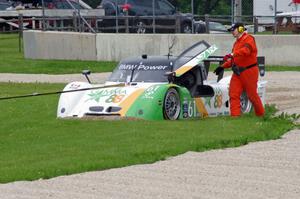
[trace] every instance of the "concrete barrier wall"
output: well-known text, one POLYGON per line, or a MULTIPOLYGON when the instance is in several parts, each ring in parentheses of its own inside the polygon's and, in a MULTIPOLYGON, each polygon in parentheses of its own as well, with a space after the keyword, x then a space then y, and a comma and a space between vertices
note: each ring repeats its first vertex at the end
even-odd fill
POLYGON ((229 35, 217 35, 213 37, 210 35, 203 34, 199 35, 173 34, 157 34, 153 35, 117 34, 97 34, 97 60, 111 60, 118 61, 126 57, 134 56, 138 56, 143 54, 154 55, 167 55, 169 52, 169 47, 174 43, 173 47, 170 53, 175 56, 180 54, 182 51, 195 43, 199 41, 204 40, 211 44, 215 44, 220 48, 215 54, 222 55, 230 52, 231 47, 233 43, 233 38, 229 35))
POLYGON ((24 31, 23 37, 24 43, 24 54, 25 58, 40 59, 51 59, 74 60, 97 60, 96 51, 96 35, 91 33, 85 33, 63 32, 55 32, 51 31, 47 32, 37 31, 24 31))
MULTIPOLYGON (((101 34, 80 33, 54 32, 28 31, 24 33, 24 46, 26 58, 43 59, 70 59, 91 60, 118 61, 126 57, 137 56, 144 54, 153 55, 167 55, 169 51, 169 47, 174 43, 171 54, 175 56, 179 54, 186 48, 199 41, 204 40, 211 44, 216 44, 219 49, 214 55, 224 55, 230 52, 235 39, 229 34, 197 34, 193 35, 181 34, 101 34)), ((255 35, 257 43, 259 56, 266 56, 266 65, 300 66, 300 36, 296 35, 255 35)))
POLYGON ((255 36, 257 45, 258 46, 259 54, 265 56, 266 58, 266 64, 271 65, 275 65, 296 66, 300 66, 300 36, 298 35, 282 35, 278 36, 274 35, 262 35, 260 36, 255 36))

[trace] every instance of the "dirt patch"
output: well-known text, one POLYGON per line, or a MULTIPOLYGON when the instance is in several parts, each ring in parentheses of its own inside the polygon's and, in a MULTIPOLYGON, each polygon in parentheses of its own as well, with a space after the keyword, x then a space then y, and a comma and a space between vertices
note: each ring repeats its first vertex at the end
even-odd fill
MULTIPOLYGON (((278 109, 283 112, 285 112, 290 114, 297 113, 295 114, 300 114, 300 72, 270 72, 265 75, 267 76, 262 79, 269 81, 268 82, 266 92, 267 96, 266 98, 266 102, 270 104, 275 104, 278 109)), ((297 121, 300 122, 300 120, 297 121)))

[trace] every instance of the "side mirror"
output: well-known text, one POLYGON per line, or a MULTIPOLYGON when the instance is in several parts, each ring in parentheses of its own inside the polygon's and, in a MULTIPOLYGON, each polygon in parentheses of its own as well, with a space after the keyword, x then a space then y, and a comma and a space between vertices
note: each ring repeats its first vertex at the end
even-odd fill
POLYGON ((264 76, 265 74, 265 57, 261 56, 259 57, 257 57, 257 59, 259 70, 260 76, 264 76))
POLYGON ((88 76, 89 74, 90 76, 91 72, 90 70, 83 70, 82 73, 86 78, 89 83, 91 83, 91 82, 88 76))
POLYGON ((173 83, 175 79, 176 75, 176 73, 174 72, 169 71, 165 73, 165 76, 167 76, 169 83, 173 83))

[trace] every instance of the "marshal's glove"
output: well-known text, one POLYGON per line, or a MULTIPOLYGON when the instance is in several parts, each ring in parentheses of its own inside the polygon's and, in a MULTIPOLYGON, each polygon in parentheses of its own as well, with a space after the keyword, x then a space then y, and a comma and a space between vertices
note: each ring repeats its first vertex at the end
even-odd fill
POLYGON ((225 70, 224 69, 222 66, 218 66, 214 71, 215 74, 218 75, 225 70))
POLYGON ((231 53, 229 54, 228 54, 223 57, 223 61, 226 62, 228 60, 233 58, 233 54, 231 53))

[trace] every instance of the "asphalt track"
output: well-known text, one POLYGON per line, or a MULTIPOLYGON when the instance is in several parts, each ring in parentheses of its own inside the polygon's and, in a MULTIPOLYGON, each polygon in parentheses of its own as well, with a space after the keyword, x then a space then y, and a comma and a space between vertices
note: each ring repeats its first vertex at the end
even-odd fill
MULTIPOLYGON (((116 169, 56 177, 48 180, 26 181, 21 181, 5 184, 0 184, 0 199, 41 199, 63 199, 70 198, 74 199, 97 198, 194 198, 215 198, 226 199, 247 198, 252 199, 281 198, 296 199, 300 198, 300 130, 294 130, 285 134, 281 139, 262 142, 251 143, 241 147, 210 151, 201 153, 191 152, 151 164, 137 165, 116 169)), ((267 80, 267 103, 276 105, 280 111, 300 114, 300 72, 269 72, 263 79, 267 80)), ((6 81, 17 81, 20 76, 16 75, 11 75, 9 80, 3 78, 9 74, 0 74, 0 82, 6 81)), ((23 75, 23 82, 29 80, 35 82, 40 75, 23 75)), ((59 77, 69 82, 81 77, 67 75, 59 77)), ((43 76, 43 81, 54 82, 58 76, 43 76)), ((95 74, 95 81, 102 83, 102 79, 95 74)), ((109 74, 101 74, 105 77, 109 74)))

